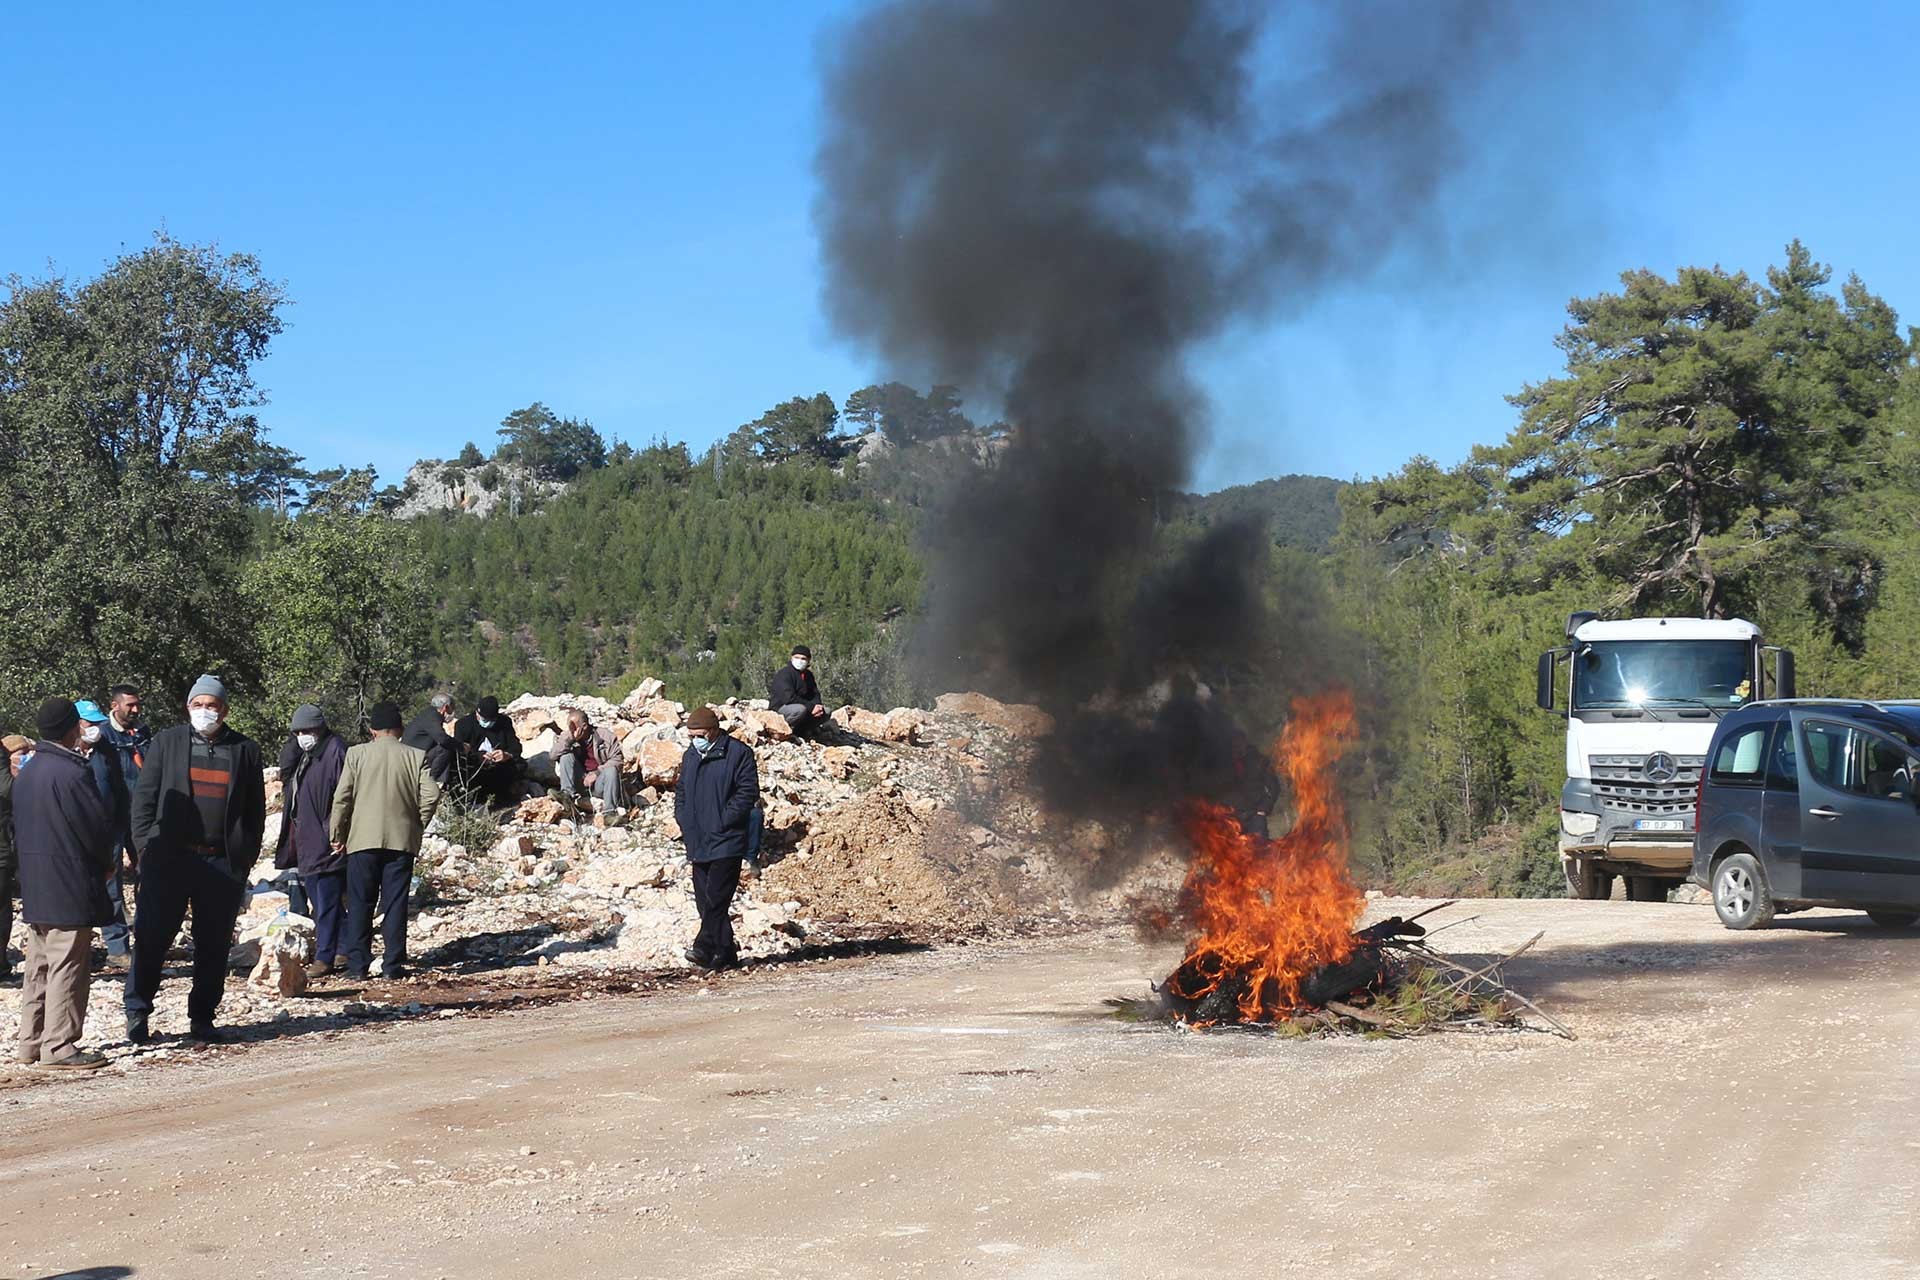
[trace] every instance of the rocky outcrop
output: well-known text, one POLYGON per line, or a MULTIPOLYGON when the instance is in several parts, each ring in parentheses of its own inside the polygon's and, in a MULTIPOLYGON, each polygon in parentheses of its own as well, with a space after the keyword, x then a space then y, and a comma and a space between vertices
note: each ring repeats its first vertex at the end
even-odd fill
POLYGON ((402 498, 392 512, 398 518, 405 519, 440 511, 455 511, 484 517, 499 509, 512 509, 516 494, 523 510, 566 489, 564 482, 537 478, 523 464, 487 462, 479 466, 465 468, 438 460, 421 460, 410 468, 402 485, 402 498))

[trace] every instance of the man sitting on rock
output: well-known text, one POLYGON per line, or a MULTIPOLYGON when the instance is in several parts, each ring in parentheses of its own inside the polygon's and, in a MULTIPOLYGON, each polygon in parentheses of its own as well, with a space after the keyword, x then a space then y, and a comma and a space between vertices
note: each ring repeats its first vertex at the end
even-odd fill
POLYGON ((780 669, 772 678, 769 705, 785 718, 796 736, 809 737, 827 720, 827 712, 822 701, 816 678, 809 669, 811 660, 810 649, 803 644, 793 647, 789 665, 780 669))
POLYGON ((458 776, 468 791, 495 806, 517 802, 524 765, 522 745, 512 724, 502 714, 496 697, 488 696, 480 699, 474 713, 460 718, 455 725, 453 740, 458 776))
POLYGON ((675 815, 691 866, 700 925, 694 945, 685 953, 688 960, 703 969, 727 968, 738 962, 738 952, 729 912, 748 850, 749 828, 759 797, 756 760, 752 750, 720 730, 718 716, 710 706, 700 706, 689 715, 688 726, 692 744, 684 758, 675 796, 675 815))
POLYGON ((584 710, 568 709, 566 734, 555 750, 555 766, 562 792, 578 800, 583 782, 594 798, 601 800, 609 812, 616 812, 622 807, 621 774, 622 753, 619 737, 609 725, 593 726, 584 710))

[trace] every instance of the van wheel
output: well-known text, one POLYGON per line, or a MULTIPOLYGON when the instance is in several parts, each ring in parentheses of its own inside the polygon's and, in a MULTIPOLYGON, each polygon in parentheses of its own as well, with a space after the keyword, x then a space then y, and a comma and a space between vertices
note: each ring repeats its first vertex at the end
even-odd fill
POLYGON ((1669 882, 1659 878, 1642 876, 1628 876, 1626 880, 1626 892, 1628 901, 1643 902, 1666 902, 1669 891, 1669 882))
POLYGON ((1904 929, 1913 926, 1920 918, 1920 913, 1872 911, 1867 913, 1871 922, 1877 926, 1890 929, 1904 929))
POLYGON ((1605 900, 1611 897, 1614 878, 1612 874, 1596 870, 1589 859, 1576 858, 1563 858, 1563 868, 1570 898, 1581 900, 1605 900))
POLYGON ((1775 908, 1761 867, 1752 855, 1743 852, 1729 855, 1715 868, 1712 879, 1713 901, 1716 913, 1723 924, 1730 929, 1743 930, 1765 927, 1774 917, 1775 908))

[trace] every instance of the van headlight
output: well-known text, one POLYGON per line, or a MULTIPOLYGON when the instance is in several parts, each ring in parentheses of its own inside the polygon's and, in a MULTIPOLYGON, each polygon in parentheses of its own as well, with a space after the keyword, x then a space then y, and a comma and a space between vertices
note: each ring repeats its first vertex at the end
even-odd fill
POLYGON ((1562 810, 1560 815, 1562 827, 1566 834, 1574 836, 1584 836, 1594 834, 1600 827, 1600 816, 1592 813, 1562 810))

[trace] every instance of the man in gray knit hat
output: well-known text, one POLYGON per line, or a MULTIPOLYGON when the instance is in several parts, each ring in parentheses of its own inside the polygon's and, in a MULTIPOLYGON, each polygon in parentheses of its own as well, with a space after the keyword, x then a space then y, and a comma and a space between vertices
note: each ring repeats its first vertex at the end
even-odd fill
POLYGON ((138 1045, 149 1038, 148 1021, 161 980, 165 957, 191 907, 193 953, 192 988, 189 998, 190 1038, 205 1044, 219 1039, 213 1023, 223 993, 234 925, 251 870, 260 853, 265 821, 264 774, 258 745, 227 725, 227 690, 218 678, 203 674, 187 697, 188 722, 153 737, 132 802, 132 836, 142 869, 142 891, 134 925, 133 960, 124 995, 128 1039, 138 1045))

